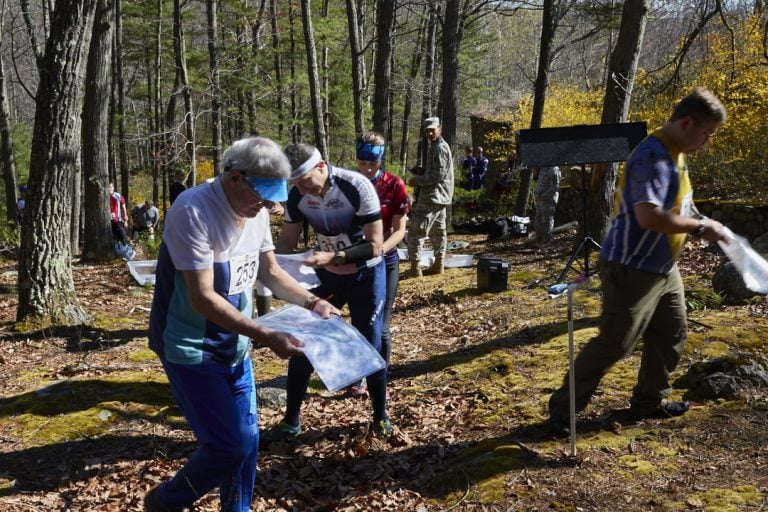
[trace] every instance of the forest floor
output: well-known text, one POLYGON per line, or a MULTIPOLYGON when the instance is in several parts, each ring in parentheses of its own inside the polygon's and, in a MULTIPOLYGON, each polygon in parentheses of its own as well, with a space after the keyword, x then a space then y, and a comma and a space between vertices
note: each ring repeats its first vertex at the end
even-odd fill
MULTIPOLYGON (((401 281, 393 318, 394 352, 389 374, 391 396, 389 412, 398 434, 388 443, 368 436, 369 400, 327 391, 314 379, 302 413, 304 431, 297 441, 260 452, 260 468, 253 508, 257 511, 510 511, 514 510, 629 511, 665 510, 758 511, 768 505, 768 392, 756 389, 731 400, 693 401, 691 412, 677 419, 632 421, 626 410, 640 360, 637 352, 614 367, 577 424, 577 454, 572 458, 568 440, 553 439, 546 426, 546 401, 568 368, 568 330, 565 298, 551 300, 546 293, 570 256, 576 235, 566 232, 542 249, 526 238, 488 243, 482 235, 451 235, 451 239, 471 242, 462 252, 509 259, 508 289, 495 294, 477 290, 477 267, 447 270, 443 275, 401 281)), ((173 402, 159 361, 147 348, 148 313, 153 290, 135 284, 122 260, 103 266, 74 265, 74 273, 79 300, 94 317, 87 326, 18 333, 14 324, 17 303, 15 263, 5 259, 0 268, 0 511, 140 511, 143 493, 178 470, 196 445, 173 402)), ((689 343, 675 376, 682 376, 693 363, 734 352, 766 354, 768 309, 764 298, 743 306, 705 305, 711 274, 723 257, 699 241, 688 245, 681 265, 692 310, 689 343)), ((579 346, 596 332, 600 301, 597 278, 574 293, 574 340, 579 346)), ((265 350, 253 350, 255 374, 260 387, 278 384, 288 365, 265 350)), ((258 406, 262 428, 279 420, 282 409, 264 401, 258 406)), ((218 511, 219 498, 213 492, 198 502, 197 511, 218 511)), ((673 398, 685 397, 686 389, 676 387, 673 398)))

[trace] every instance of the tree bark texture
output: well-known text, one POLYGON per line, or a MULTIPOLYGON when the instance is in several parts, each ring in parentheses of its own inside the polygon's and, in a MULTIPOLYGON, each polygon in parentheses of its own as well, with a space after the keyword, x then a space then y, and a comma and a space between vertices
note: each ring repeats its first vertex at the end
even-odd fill
POLYGON ((315 145, 323 156, 323 158, 327 158, 328 150, 325 143, 326 137, 321 109, 322 105, 320 94, 320 85, 318 71, 318 67, 311 14, 311 9, 310 0, 301 0, 301 8, 302 22, 305 41, 305 47, 307 58, 307 70, 309 83, 311 107, 313 119, 315 145))
MULTIPOLYGON (((111 95, 112 47, 112 40, 114 33, 114 5, 112 0, 98 0, 93 26, 93 31, 87 65, 84 109, 83 114, 82 153, 85 201, 89 206, 85 221, 83 256, 89 260, 104 262, 114 258, 114 246, 110 220, 108 187, 109 179, 109 152, 107 144, 109 128, 108 110, 111 95)), ((81 202, 76 202, 78 209, 81 202)))
POLYGON ((392 68, 393 38, 393 27, 396 7, 394 0, 377 0, 377 9, 376 40, 377 44, 376 59, 374 63, 374 81, 375 79, 373 110, 373 128, 387 138, 390 126, 389 114, 392 68))
POLYGON ((11 118, 7 92, 6 75, 2 53, 4 37, 3 31, 5 10, 3 6, 0 10, 0 159, 3 169, 3 180, 5 187, 6 209, 6 220, 10 223, 16 222, 17 198, 17 173, 11 128, 11 118))
POLYGON ((442 51, 442 78, 440 92, 442 135, 452 149, 456 133, 458 65, 458 56, 461 34, 460 28, 461 0, 447 0, 443 24, 442 51))
POLYGON ((357 134, 362 134, 364 130, 364 107, 362 91, 363 87, 362 52, 359 34, 357 4, 355 0, 346 0, 349 39, 350 43, 351 60, 353 105, 355 132, 357 134))
POLYGON ((419 163, 420 167, 425 165, 428 147, 422 126, 425 119, 432 116, 435 108, 434 87, 434 78, 436 55, 437 28, 439 15, 439 11, 437 7, 430 7, 430 11, 427 32, 427 39, 425 47, 425 67, 423 83, 422 113, 418 129, 420 135, 418 145, 419 163))
MULTIPOLYGON (((647 19, 651 6, 650 0, 626 0, 623 6, 621 22, 616 44, 611 54, 603 104, 601 124, 623 123, 627 121, 638 62, 642 47, 647 19)), ((610 163, 602 166, 596 166, 593 170, 594 177, 590 191, 588 204, 587 231, 594 234, 601 240, 607 233, 610 226, 613 207, 618 164, 610 163)))
POLYGON ((219 74, 218 51, 217 12, 217 0, 206 0, 208 31, 208 44, 210 68, 210 76, 212 91, 212 114, 211 112, 213 150, 212 155, 214 176, 218 176, 221 172, 222 131, 221 126, 221 90, 219 74))
MULTIPOLYGON (((544 108, 553 49, 553 44, 556 28, 556 19, 555 14, 556 0, 544 0, 542 19, 542 30, 541 34, 537 76, 534 87, 534 99, 530 129, 540 128, 542 124, 544 108)), ((533 170, 527 167, 521 170, 521 182, 515 207, 515 216, 525 217, 530 197, 530 192, 533 170)))
POLYGON ((272 35, 272 45, 274 56, 275 81, 277 86, 276 90, 278 115, 278 140, 282 140, 283 134, 285 127, 285 88, 283 76, 283 67, 281 51, 281 44, 280 33, 277 21, 278 11, 277 12, 276 0, 270 0, 270 15, 272 35))
POLYGON ((125 85, 123 75, 123 44, 122 21, 122 0, 115 0, 115 30, 114 37, 115 41, 114 50, 114 88, 116 96, 116 112, 118 135, 118 149, 119 157, 120 179, 123 190, 128 190, 129 168, 129 158, 126 138, 125 107, 125 85))
POLYGON ((424 49, 424 42, 426 31, 428 16, 428 5, 421 18, 414 48, 411 58, 411 65, 409 75, 409 79, 406 83, 404 92, 400 150, 399 159, 400 168, 402 173, 407 172, 408 146, 408 141, 410 133, 410 119, 413 102, 414 88, 421 64, 421 60, 424 49))
POLYGON ((32 144, 28 198, 22 229, 18 279, 19 301, 16 320, 47 324, 78 324, 84 322, 85 314, 78 302, 72 277, 70 235, 69 228, 71 220, 72 186, 80 143, 80 116, 84 91, 83 68, 90 39, 95 0, 59 0, 52 15, 50 36, 47 41, 41 76, 36 98, 36 110, 32 144))

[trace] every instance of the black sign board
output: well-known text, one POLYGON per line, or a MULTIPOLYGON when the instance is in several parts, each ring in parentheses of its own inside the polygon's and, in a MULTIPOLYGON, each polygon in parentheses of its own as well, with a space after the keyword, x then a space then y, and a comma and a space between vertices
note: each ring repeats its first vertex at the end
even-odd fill
POLYGON ((645 122, 590 125, 519 130, 516 134, 518 160, 522 166, 527 167, 572 165, 605 162, 625 161, 634 147, 646 137, 647 129, 645 122))

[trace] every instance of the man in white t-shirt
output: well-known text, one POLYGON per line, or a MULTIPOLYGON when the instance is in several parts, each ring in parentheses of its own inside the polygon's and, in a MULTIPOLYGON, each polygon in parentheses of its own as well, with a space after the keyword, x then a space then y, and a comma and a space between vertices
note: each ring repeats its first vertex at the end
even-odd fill
POLYGON ((157 265, 155 290, 150 320, 149 346, 160 357, 176 401, 197 438, 200 445, 180 471, 170 480, 152 489, 144 499, 147 511, 182 510, 215 487, 220 487, 221 510, 229 512, 249 512, 254 487, 259 436, 255 388, 249 354, 250 339, 269 348, 281 358, 302 354, 301 342, 290 334, 262 327, 252 320, 254 284, 257 278, 284 301, 305 306, 326 318, 341 312, 329 303, 307 292, 277 264, 269 224, 268 208, 275 202, 286 200, 290 164, 279 146, 269 139, 254 137, 236 141, 223 155, 223 173, 213 181, 191 189, 178 197, 166 218, 164 234, 157 265))

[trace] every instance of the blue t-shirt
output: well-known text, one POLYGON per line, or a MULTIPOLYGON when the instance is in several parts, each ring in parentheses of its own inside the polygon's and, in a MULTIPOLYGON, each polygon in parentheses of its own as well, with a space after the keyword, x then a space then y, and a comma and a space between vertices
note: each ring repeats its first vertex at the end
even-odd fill
POLYGON ((685 233, 669 235, 640 228, 634 213, 634 204, 649 203, 681 216, 691 216, 693 196, 684 155, 661 130, 657 130, 639 144, 627 160, 624 172, 620 175, 616 193, 615 216, 600 253, 602 258, 644 271, 662 274, 670 272, 683 247, 686 237, 685 233))
POLYGON ((149 346, 162 358, 175 364, 199 364, 212 362, 229 366, 240 363, 248 354, 249 338, 230 331, 208 320, 194 310, 182 271, 213 269, 214 289, 246 317, 252 317, 252 289, 258 274, 260 253, 274 250, 269 224, 269 212, 264 208, 253 218, 241 218, 231 208, 221 184, 221 177, 214 181, 195 187, 180 195, 168 211, 156 271, 156 281, 150 319, 149 346))

